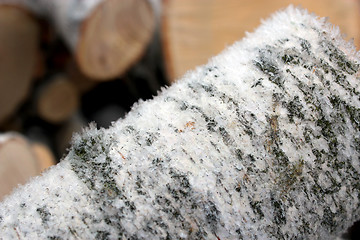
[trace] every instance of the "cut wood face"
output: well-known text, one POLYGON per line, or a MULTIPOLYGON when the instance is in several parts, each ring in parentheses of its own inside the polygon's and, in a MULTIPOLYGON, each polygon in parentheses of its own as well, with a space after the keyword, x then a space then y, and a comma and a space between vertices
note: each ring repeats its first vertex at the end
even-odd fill
POLYGON ((348 36, 348 39, 354 38, 358 50, 360 46, 360 15, 359 2, 354 0, 320 0, 316 1, 308 0, 276 0, 272 1, 258 0, 229 0, 225 1, 217 0, 166 0, 164 6, 164 15, 162 23, 162 29, 164 48, 165 61, 168 78, 172 82, 187 72, 199 65, 205 64, 209 58, 218 54, 226 47, 230 45, 244 37, 246 32, 251 32, 260 24, 261 20, 266 18, 273 12, 285 7, 290 4, 300 5, 319 16, 328 17, 330 22, 339 26, 342 31, 348 36))
POLYGON ((35 176, 39 173, 39 169, 37 161, 27 141, 20 137, 14 137, 4 142, 0 142, 0 180, 1 184, 0 189, 0 200, 7 194, 11 193, 11 190, 19 184, 23 184, 28 181, 31 177, 35 176))
POLYGON ((36 157, 38 168, 37 174, 40 172, 42 172, 53 165, 56 164, 56 161, 54 156, 50 149, 45 145, 40 143, 34 143, 32 144, 31 145, 31 149, 36 157))
POLYGON ((26 12, 19 8, 7 6, 1 6, 0 9, 0 88, 0 122, 9 116, 19 105, 24 99, 28 93, 32 78, 37 57, 37 48, 39 36, 39 28, 35 20, 26 12))
POLYGON ((114 0, 106 0, 100 4, 84 23, 80 31, 79 41, 76 50, 76 54, 79 66, 84 73, 93 78, 107 80, 116 77, 120 75, 131 66, 134 62, 140 58, 152 36, 155 25, 155 20, 152 9, 148 2, 143 0, 124 0, 120 1, 114 0))
POLYGON ((37 103, 37 110, 40 116, 44 119, 52 123, 58 123, 63 121, 69 118, 72 114, 78 107, 79 103, 79 99, 78 94, 73 84, 63 77, 59 76, 47 85, 43 90, 39 92, 37 103))

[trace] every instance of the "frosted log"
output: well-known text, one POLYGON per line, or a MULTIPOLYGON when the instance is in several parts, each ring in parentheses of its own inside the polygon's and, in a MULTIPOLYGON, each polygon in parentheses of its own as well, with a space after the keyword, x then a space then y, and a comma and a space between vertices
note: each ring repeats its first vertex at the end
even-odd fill
POLYGON ((266 21, 253 33, 187 75, 152 100, 136 104, 126 117, 117 121, 108 129, 97 129, 92 125, 81 134, 74 136, 72 146, 68 154, 59 164, 15 192, 0 204, 0 235, 5 239, 246 239, 333 239, 345 231, 359 216, 359 167, 360 146, 359 55, 351 44, 342 39, 338 29, 304 10, 289 7, 266 21))

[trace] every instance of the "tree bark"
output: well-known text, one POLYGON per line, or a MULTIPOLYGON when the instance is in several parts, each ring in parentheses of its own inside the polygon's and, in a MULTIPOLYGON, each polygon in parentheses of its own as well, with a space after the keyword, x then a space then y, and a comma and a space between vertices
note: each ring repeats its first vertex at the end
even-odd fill
POLYGON ((0 204, 0 235, 5 238, 22 239, 50 238, 55 239, 286 239, 333 239, 347 229, 359 216, 360 130, 359 55, 353 46, 342 39, 338 30, 325 21, 296 8, 290 7, 266 21, 252 34, 186 76, 152 100, 137 104, 126 117, 107 129, 97 129, 92 125, 81 134, 75 136, 69 153, 57 166, 20 189, 0 204))

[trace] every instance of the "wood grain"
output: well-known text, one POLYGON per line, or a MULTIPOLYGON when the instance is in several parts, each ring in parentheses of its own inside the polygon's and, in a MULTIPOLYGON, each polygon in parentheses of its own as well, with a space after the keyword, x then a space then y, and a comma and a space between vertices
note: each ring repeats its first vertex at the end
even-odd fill
POLYGON ((114 0, 104 0, 82 24, 82 29, 76 49, 76 56, 80 69, 87 75, 92 78, 100 80, 109 80, 122 74, 131 65, 143 55, 146 47, 152 37, 155 26, 155 20, 153 11, 148 1, 144 0, 124 0, 120 1, 114 0))
POLYGON ((19 184, 23 184, 29 180, 30 178, 39 174, 39 170, 37 160, 31 148, 26 139, 18 135, 14 136, 4 136, 3 134, 1 135, 0 146, 0 200, 6 195, 10 193, 14 187, 15 187, 19 184))
POLYGON ((40 88, 37 94, 36 107, 39 116, 45 120, 51 123, 59 123, 66 120, 75 112, 79 105, 79 98, 78 93, 75 87, 65 76, 61 75, 57 76, 48 83, 40 88))
POLYGON ((14 112, 25 99, 29 92, 37 61, 39 32, 39 28, 35 19, 24 10, 20 8, 9 6, 0 6, 0 123, 8 117, 14 112))
POLYGON ((295 5, 299 5, 322 17, 329 17, 329 21, 334 24, 339 26, 343 33, 347 34, 349 39, 354 38, 356 47, 360 48, 360 11, 359 2, 354 0, 320 0, 316 1, 306 0, 276 0, 272 1, 260 0, 244 0, 240 1, 234 0, 220 1, 222 0, 165 0, 164 5, 162 27, 164 54, 167 74, 171 82, 180 77, 187 71, 192 69, 196 66, 206 63, 209 58, 218 54, 227 46, 244 37, 246 32, 251 32, 261 23, 261 19, 265 19, 274 12, 291 4, 295 5))

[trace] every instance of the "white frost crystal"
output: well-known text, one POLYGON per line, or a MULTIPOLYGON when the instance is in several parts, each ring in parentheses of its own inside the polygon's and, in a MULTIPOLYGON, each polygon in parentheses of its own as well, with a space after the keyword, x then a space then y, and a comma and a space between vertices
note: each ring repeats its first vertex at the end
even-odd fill
POLYGON ((211 60, 208 64, 190 72, 182 79, 150 101, 138 103, 125 118, 118 121, 110 128, 97 130, 93 125, 74 138, 72 147, 65 159, 42 176, 19 188, 0 205, 0 236, 4 239, 332 239, 345 231, 359 216, 360 164, 360 120, 359 55, 351 44, 342 39, 338 29, 304 10, 289 7, 263 23, 256 31, 211 60))

